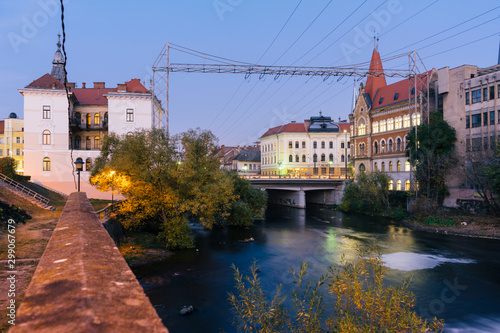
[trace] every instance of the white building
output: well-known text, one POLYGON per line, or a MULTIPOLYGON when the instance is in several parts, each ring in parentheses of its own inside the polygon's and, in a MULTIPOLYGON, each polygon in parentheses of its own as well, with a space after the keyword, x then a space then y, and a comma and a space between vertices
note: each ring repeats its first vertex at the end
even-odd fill
POLYGON ((93 88, 87 88, 84 82, 81 88, 75 88, 75 83, 68 83, 69 95, 67 96, 63 83, 64 78, 62 70, 63 58, 60 48, 61 44, 58 41, 58 49, 55 54, 51 74, 45 74, 19 91, 24 97, 24 109, 25 163, 24 174, 31 176, 32 181, 68 194, 77 190, 77 175, 74 162, 80 159, 85 163, 81 175, 81 189, 91 198, 110 198, 109 193, 100 192, 89 184, 90 168, 100 153, 101 142, 108 133, 123 135, 142 129, 152 128, 156 117, 163 112, 155 96, 135 78, 114 88, 106 88, 104 82, 94 82, 93 88))
POLYGON ((292 176, 313 175, 344 177, 350 157, 349 133, 350 127, 347 122, 333 123, 330 117, 321 116, 313 117, 303 123, 292 122, 269 129, 261 138, 261 175, 288 175, 292 176))

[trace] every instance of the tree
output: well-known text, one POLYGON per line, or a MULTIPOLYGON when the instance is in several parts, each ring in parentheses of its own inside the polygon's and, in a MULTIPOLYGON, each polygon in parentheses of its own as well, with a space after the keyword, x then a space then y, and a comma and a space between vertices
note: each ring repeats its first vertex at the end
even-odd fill
POLYGON ((442 332, 443 322, 435 319, 430 323, 415 313, 415 297, 409 290, 410 279, 404 280, 401 286, 386 286, 383 281, 388 271, 375 247, 366 251, 358 249, 358 261, 353 263, 345 261, 344 256, 339 264, 328 268, 328 274, 319 278, 318 282, 306 281, 307 263, 302 263, 299 273, 292 270, 295 287, 291 293, 291 310, 286 303, 286 295, 282 295, 282 285, 278 286, 274 295, 270 302, 262 288, 255 262, 251 268, 251 276, 243 276, 233 264, 237 294, 229 293, 229 298, 234 316, 233 324, 239 331, 246 332, 415 332, 442 332), (325 296, 320 289, 325 286, 335 305, 330 311, 330 316, 326 317, 325 296))
MULTIPOLYGON (((231 211, 239 197, 235 190, 235 181, 220 169, 217 159, 213 157, 217 144, 216 139, 211 132, 196 129, 171 137, 159 130, 144 130, 131 135, 119 136, 112 134, 104 139, 101 154, 92 171, 91 182, 101 191, 117 190, 126 198, 119 207, 117 213, 122 224, 128 230, 147 230, 155 233, 171 249, 184 248, 194 246, 187 221, 198 222, 205 227, 211 228, 215 225, 225 224, 231 217, 231 211)), ((261 205, 261 202, 255 203, 251 197, 248 202, 244 200, 238 205, 261 205)), ((257 215, 250 210, 249 216, 252 221, 257 215)))
POLYGON ((2 157, 4 158, 0 158, 0 173, 1 173, 8 177, 12 179, 17 180, 17 176, 18 176, 16 172, 17 164, 15 159, 11 157, 2 157))
POLYGON ((412 166, 415 170, 416 179, 418 183, 418 188, 420 193, 428 198, 437 198, 440 203, 448 193, 448 188, 446 184, 446 177, 447 173, 456 162, 454 155, 455 144, 456 140, 456 133, 455 129, 442 119, 440 114, 433 112, 430 116, 430 123, 413 127, 407 137, 406 155, 409 159, 412 166))
POLYGON ((354 180, 350 180, 346 185, 342 199, 342 202, 339 208, 344 211, 371 212, 379 212, 385 209, 389 208, 389 182, 390 178, 384 173, 378 171, 370 174, 362 173, 354 180))

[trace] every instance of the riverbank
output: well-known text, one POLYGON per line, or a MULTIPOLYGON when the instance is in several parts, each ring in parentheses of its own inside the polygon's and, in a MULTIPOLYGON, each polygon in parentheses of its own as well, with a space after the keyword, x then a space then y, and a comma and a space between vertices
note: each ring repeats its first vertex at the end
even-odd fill
POLYGON ((130 267, 133 267, 164 260, 173 254, 164 248, 166 247, 160 244, 154 234, 146 232, 137 232, 127 231, 126 235, 119 247, 121 253, 130 267))

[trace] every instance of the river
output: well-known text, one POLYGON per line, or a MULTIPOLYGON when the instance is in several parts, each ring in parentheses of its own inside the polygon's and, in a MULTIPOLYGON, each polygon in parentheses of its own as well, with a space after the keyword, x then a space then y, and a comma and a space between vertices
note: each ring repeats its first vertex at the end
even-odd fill
POLYGON ((283 283, 287 291, 291 286, 290 266, 297 270, 301 262, 307 261, 309 266, 307 275, 314 280, 326 272, 326 266, 339 262, 343 253, 348 260, 357 258, 356 246, 368 247, 375 239, 390 274, 386 281, 391 284, 400 283, 404 278, 412 276, 411 290, 417 297, 417 313, 430 318, 436 316, 445 320, 445 332, 500 332, 500 264, 499 249, 500 241, 449 236, 411 230, 383 218, 356 214, 346 214, 321 207, 310 207, 306 210, 276 206, 269 206, 264 221, 259 221, 249 230, 218 230, 210 231, 194 227, 197 249, 176 252, 164 262, 136 267, 134 272, 170 333, 211 332, 235 332, 230 322, 232 316, 226 294, 234 290, 233 272, 230 266, 234 263, 244 273, 249 273, 249 267, 256 258, 258 262, 262 286, 271 294, 277 284, 283 283), (178 311, 185 305, 193 305, 196 310, 188 316, 181 316, 178 311), (240 240, 254 237, 255 242, 245 243, 240 240))

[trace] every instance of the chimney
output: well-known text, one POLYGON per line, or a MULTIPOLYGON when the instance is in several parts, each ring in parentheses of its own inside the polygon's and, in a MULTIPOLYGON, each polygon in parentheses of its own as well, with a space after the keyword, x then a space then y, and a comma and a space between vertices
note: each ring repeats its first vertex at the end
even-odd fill
POLYGON ((86 87, 86 83, 84 82, 82 82, 82 89, 85 89, 86 87))
POLYGON ((118 84, 117 91, 126 92, 127 90, 126 84, 118 84))
POLYGON ((94 88, 105 88, 105 82, 94 82, 94 88))
POLYGON ((75 88, 75 83, 73 82, 69 82, 68 84, 67 82, 67 87, 72 89, 75 88))
POLYGON ((221 148, 222 153, 224 154, 225 150, 225 145, 222 145, 221 148))

